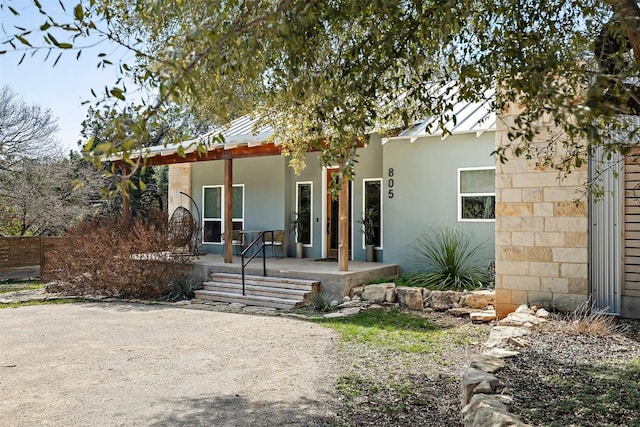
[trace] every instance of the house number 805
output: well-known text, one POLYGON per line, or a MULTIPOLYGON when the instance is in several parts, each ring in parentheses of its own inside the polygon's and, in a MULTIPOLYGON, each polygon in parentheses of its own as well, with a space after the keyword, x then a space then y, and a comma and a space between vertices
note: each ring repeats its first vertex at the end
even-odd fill
POLYGON ((394 178, 393 180, 394 173, 394 169, 389 167, 388 172, 388 189, 389 187, 388 194, 388 198, 393 198, 394 196, 394 189, 393 191, 394 183, 394 178))

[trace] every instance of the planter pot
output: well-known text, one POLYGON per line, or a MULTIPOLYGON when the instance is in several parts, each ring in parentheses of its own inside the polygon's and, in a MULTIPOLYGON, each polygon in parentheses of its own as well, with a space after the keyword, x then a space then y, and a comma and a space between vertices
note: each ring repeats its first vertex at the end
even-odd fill
POLYGON ((302 242, 296 242, 296 258, 300 258, 299 259, 304 257, 304 253, 303 250, 304 250, 302 242))
POLYGON ((374 262, 375 260, 375 245, 366 245, 366 261, 369 262, 374 262))

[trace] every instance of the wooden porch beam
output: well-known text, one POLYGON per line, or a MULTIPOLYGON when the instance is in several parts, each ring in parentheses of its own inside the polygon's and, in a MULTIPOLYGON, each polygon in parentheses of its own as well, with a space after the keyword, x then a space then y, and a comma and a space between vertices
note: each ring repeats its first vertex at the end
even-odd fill
MULTIPOLYGON (((174 153, 166 155, 154 154, 152 153, 144 159, 144 164, 149 166, 196 162, 201 161, 233 159, 280 155, 281 151, 280 147, 272 143, 268 143, 250 147, 248 146, 239 146, 231 149, 219 148, 211 148, 205 153, 201 153, 197 151, 186 153, 184 157, 180 156, 178 153, 174 153)), ((122 160, 115 160, 116 165, 124 163, 122 160)))
POLYGON ((233 246, 232 242, 233 230, 233 196, 232 192, 233 188, 233 166, 232 159, 229 158, 224 160, 224 198, 225 202, 224 207, 224 263, 233 263, 233 246))

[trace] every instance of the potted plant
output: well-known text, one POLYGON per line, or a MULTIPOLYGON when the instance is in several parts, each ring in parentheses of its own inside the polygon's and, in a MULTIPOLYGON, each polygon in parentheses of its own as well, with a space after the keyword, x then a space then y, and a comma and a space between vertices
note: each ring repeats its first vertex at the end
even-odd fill
POLYGON ((303 245, 303 236, 306 230, 306 225, 304 220, 304 216, 299 215, 302 214, 296 212, 295 217, 291 222, 292 232, 294 233, 296 242, 296 258, 304 258, 303 245))
POLYGON ((364 236, 366 249, 366 262, 373 262, 375 259, 375 231, 377 223, 378 218, 378 214, 377 210, 373 208, 368 208, 365 212, 363 217, 361 221, 359 221, 362 225, 362 231, 364 236))

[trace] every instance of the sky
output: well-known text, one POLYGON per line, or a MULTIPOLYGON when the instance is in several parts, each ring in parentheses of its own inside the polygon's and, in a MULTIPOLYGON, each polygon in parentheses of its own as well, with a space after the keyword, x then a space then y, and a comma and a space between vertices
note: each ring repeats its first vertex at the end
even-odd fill
MULTIPOLYGON (((23 52, 14 52, 10 50, 5 54, 0 56, 0 85, 7 85, 28 104, 36 104, 49 109, 58 120, 57 138, 63 151, 78 150, 77 142, 81 139, 81 124, 85 117, 87 109, 90 104, 82 105, 82 101, 95 100, 91 92, 92 87, 98 94, 104 92, 105 85, 112 87, 117 79, 117 68, 97 69, 97 54, 101 52, 114 53, 114 48, 103 44, 95 48, 85 49, 78 60, 76 60, 77 51, 66 51, 54 68, 53 63, 58 54, 52 53, 48 61, 44 60, 47 51, 39 51, 31 58, 29 52, 22 63, 18 65, 23 52)), ((30 2, 23 0, 0 0, 5 6, 0 12, 0 22, 7 33, 11 33, 15 24, 29 29, 37 28, 44 23, 45 19, 30 2), (20 11, 20 17, 15 17, 8 10, 6 4, 20 11)), ((72 22, 69 13, 63 13, 57 2, 45 1, 45 6, 56 12, 56 19, 60 22, 72 22)), ((5 40, 6 36, 0 33, 0 40, 5 40)), ((42 37, 34 38, 32 40, 40 41, 42 37)), ((64 1, 68 5, 74 2, 64 1)), ((68 7, 67 11, 72 11, 72 7, 68 7)))

